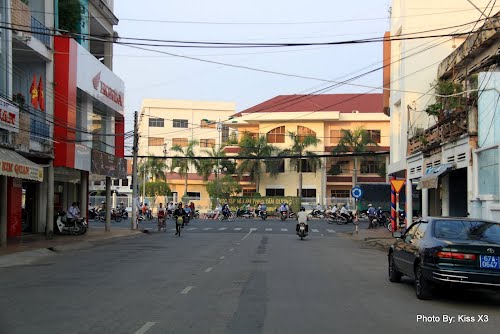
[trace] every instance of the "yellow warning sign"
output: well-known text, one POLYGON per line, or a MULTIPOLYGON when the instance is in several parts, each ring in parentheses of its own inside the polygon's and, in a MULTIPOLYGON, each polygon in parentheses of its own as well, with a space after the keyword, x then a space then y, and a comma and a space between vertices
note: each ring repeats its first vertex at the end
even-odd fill
POLYGON ((392 185, 395 189, 396 193, 398 193, 400 192, 402 188, 405 183, 405 180, 399 180, 395 179, 390 181, 392 185))

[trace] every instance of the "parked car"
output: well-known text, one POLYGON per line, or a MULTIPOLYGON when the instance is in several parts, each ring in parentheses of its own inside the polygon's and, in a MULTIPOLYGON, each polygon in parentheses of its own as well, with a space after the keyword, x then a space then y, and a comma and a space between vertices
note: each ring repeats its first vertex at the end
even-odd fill
POLYGON ((403 235, 397 231, 393 235, 397 239, 388 251, 388 273, 390 282, 399 282, 404 275, 414 279, 416 295, 418 299, 430 299, 436 286, 457 286, 461 289, 470 288, 479 288, 500 289, 500 223, 491 221, 468 218, 426 217, 412 224, 403 235))

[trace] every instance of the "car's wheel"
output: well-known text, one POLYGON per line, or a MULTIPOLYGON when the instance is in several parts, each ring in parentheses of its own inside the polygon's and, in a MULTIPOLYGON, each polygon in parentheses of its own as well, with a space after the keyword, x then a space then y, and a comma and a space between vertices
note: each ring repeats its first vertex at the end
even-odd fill
POLYGON ((389 280, 392 282, 400 283, 402 275, 395 265, 395 264, 392 252, 389 256, 388 263, 388 272, 389 280))
POLYGON ((428 280, 423 277, 422 267, 420 263, 418 263, 415 267, 415 290, 417 298, 422 300, 426 300, 431 299, 432 295, 432 284, 428 280))

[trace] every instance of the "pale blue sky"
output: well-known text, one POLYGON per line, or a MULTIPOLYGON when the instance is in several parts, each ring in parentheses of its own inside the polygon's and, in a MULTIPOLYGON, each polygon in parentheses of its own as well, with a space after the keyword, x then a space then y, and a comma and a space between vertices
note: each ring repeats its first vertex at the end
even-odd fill
MULTIPOLYGON (((115 1, 115 13, 121 21, 116 28, 120 36, 191 41, 261 42, 324 42, 382 36, 389 26, 388 14, 389 0, 358 0, 350 1, 314 0, 310 1, 256 0, 250 2, 221 0, 207 1, 172 0, 144 0, 133 4, 128 1, 115 1), (188 24, 157 22, 140 22, 132 19, 141 19, 167 21, 189 21, 246 23, 305 23, 301 24, 254 24, 242 25, 188 24), (326 22, 330 23, 313 24, 304 22, 326 22)), ((202 100, 235 102, 238 112, 280 94, 301 94, 312 88, 325 86, 318 81, 286 77, 211 64, 143 51, 115 44, 114 71, 125 81, 126 91, 127 131, 131 129, 133 111, 138 109, 143 98, 202 100)), ((369 65, 374 65, 369 69, 382 65, 382 43, 370 43, 360 45, 259 49, 194 49, 162 48, 168 52, 217 61, 300 75, 334 79, 369 65)), ((382 84, 382 73, 380 71, 360 79, 356 83, 377 86, 382 84)), ((344 85, 327 93, 351 93, 364 92, 368 89, 344 85)))

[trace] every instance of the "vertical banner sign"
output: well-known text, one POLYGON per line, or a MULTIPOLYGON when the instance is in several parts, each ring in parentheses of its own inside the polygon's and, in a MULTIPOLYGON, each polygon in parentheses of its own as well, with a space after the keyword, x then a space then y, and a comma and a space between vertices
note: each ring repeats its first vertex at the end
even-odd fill
POLYGON ((33 77, 32 83, 30 88, 31 102, 32 106, 36 109, 38 109, 38 94, 37 81, 36 74, 34 74, 33 77))
POLYGON ((39 107, 41 111, 45 111, 44 95, 43 86, 42 76, 40 76, 38 86, 38 101, 39 107))

